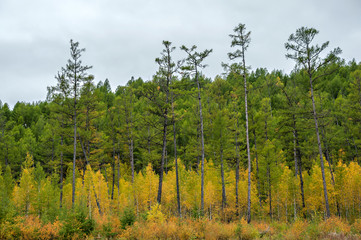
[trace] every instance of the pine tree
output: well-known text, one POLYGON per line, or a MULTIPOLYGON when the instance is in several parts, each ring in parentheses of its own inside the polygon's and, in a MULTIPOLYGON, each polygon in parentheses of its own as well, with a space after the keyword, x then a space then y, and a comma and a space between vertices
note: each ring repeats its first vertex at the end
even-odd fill
POLYGON ((302 28, 297 29, 295 34, 291 34, 287 43, 284 44, 287 51, 291 51, 293 53, 286 54, 286 57, 295 60, 297 66, 299 66, 304 69, 307 73, 310 85, 312 105, 313 109, 313 115, 317 139, 322 174, 326 213, 326 218, 330 218, 330 213, 324 167, 323 155, 319 131, 318 118, 316 110, 314 95, 314 85, 316 80, 328 74, 329 74, 328 67, 331 63, 337 61, 337 55, 341 53, 341 49, 337 48, 330 52, 325 59, 320 58, 320 53, 328 47, 329 43, 328 41, 324 43, 320 46, 311 44, 315 36, 319 33, 316 29, 312 28, 300 27, 302 28))
POLYGON ((244 83, 245 101, 246 130, 247 153, 248 159, 248 193, 247 216, 247 222, 250 223, 251 221, 251 158, 250 154, 249 131, 248 111, 247 92, 247 69, 245 59, 245 53, 248 47, 251 40, 250 36, 251 32, 247 32, 246 29, 245 24, 240 24, 234 28, 235 35, 234 33, 229 35, 232 39, 231 47, 240 47, 240 49, 237 49, 235 52, 227 54, 231 60, 233 60, 240 57, 242 62, 241 64, 242 72, 239 73, 242 74, 244 83))
POLYGON ((213 51, 207 49, 202 52, 195 52, 197 46, 194 45, 190 48, 185 47, 187 46, 182 45, 181 49, 187 53, 186 64, 183 69, 190 72, 195 75, 195 80, 197 84, 198 91, 199 113, 200 121, 201 143, 201 155, 202 159, 201 166, 201 213, 203 216, 204 210, 204 163, 205 157, 204 142, 204 138, 203 115, 202 111, 201 92, 201 88, 199 78, 199 70, 207 66, 201 63, 205 60, 204 59, 213 51))
POLYGON ((77 150, 76 152, 77 144, 77 119, 79 108, 79 104, 78 102, 80 93, 79 91, 81 87, 83 82, 87 80, 89 76, 87 70, 91 69, 91 66, 83 65, 80 59, 82 54, 86 49, 79 49, 79 43, 72 40, 70 40, 70 58, 67 63, 65 67, 62 67, 61 72, 57 74, 57 78, 58 82, 56 87, 51 88, 51 92, 54 94, 60 94, 63 100, 66 101, 66 107, 71 110, 72 123, 73 127, 73 170, 72 193, 72 205, 74 208, 75 196, 75 182, 76 162, 77 150))

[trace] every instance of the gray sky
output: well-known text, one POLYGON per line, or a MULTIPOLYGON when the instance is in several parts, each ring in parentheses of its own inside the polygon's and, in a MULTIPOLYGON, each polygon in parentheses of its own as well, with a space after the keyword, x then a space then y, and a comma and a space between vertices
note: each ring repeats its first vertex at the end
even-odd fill
MULTIPOLYGON (((355 0, 273 0, 176 0, 41 0, 0 0, 0 100, 13 106, 17 101, 31 102, 45 99, 47 86, 56 85, 55 75, 66 62, 69 57, 69 40, 73 39, 79 42, 81 47, 87 49, 82 58, 84 63, 93 66, 89 73, 95 75, 96 82, 108 78, 113 90, 119 85, 123 85, 133 76, 149 80, 158 68, 154 59, 159 56, 162 49, 162 40, 168 40, 178 47, 183 44, 187 46, 197 45, 200 50, 212 48, 214 52, 205 60, 209 66, 203 72, 211 78, 223 72, 220 62, 227 62, 227 52, 231 51, 229 35, 238 23, 244 23, 251 32, 252 41, 246 56, 246 61, 252 68, 265 67, 269 70, 279 69, 289 73, 295 64, 286 58, 284 44, 291 33, 301 26, 313 27, 321 31, 315 41, 319 43, 330 40, 329 50, 339 46, 343 51, 341 57, 348 61, 355 58, 357 62, 361 61, 361 0, 355 0)), ((178 48, 174 58, 185 56, 178 48)))

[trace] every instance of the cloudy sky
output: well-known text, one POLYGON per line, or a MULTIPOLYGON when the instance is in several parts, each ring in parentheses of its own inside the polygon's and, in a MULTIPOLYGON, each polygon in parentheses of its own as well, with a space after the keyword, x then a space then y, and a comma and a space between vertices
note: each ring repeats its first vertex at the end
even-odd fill
MULTIPOLYGON (((361 0, 279 0, 275 1, 263 0, 101 0, 0 0, 0 100, 13 106, 17 101, 33 102, 46 99, 46 87, 56 85, 55 75, 66 62, 69 57, 69 40, 73 39, 79 42, 81 47, 87 49, 83 56, 83 62, 94 67, 88 72, 95 75, 96 82, 108 78, 114 90, 119 85, 123 85, 133 76, 149 80, 158 68, 153 59, 159 56, 162 49, 162 40, 169 40, 177 47, 183 44, 187 46, 197 45, 200 50, 212 48, 214 52, 205 60, 209 67, 203 71, 207 76, 212 77, 222 73, 221 62, 227 62, 227 52, 231 51, 229 35, 238 23, 244 23, 251 32, 252 41, 245 60, 252 68, 265 67, 269 70, 280 69, 288 73, 292 70, 294 63, 286 59, 284 45, 289 35, 302 26, 313 27, 321 31, 315 42, 331 41, 329 49, 339 46, 343 51, 341 57, 349 61, 355 58, 357 62, 361 61, 361 0)), ((180 58, 185 56, 178 48, 175 58, 180 58)))

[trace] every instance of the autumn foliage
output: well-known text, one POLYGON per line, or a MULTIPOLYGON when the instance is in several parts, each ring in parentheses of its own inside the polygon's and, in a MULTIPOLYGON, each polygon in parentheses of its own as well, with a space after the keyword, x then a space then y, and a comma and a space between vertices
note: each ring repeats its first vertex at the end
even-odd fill
MULTIPOLYGON (((300 209, 300 197, 296 190, 297 182, 290 169, 282 164, 278 165, 279 177, 273 180, 273 222, 270 222, 267 198, 259 205, 256 181, 253 181, 252 192, 252 209, 257 215, 257 220, 250 225, 244 220, 246 212, 246 169, 240 169, 239 191, 240 195, 238 210, 236 210, 234 188, 234 172, 230 170, 225 171, 228 206, 222 209, 221 188, 218 167, 208 160, 205 165, 205 201, 206 213, 202 216, 199 211, 200 175, 195 171, 186 169, 180 164, 180 181, 182 218, 176 217, 177 213, 174 170, 168 171, 164 179, 164 197, 161 205, 156 202, 157 177, 150 164, 144 170, 137 173, 133 185, 127 171, 119 181, 119 189, 117 185, 114 196, 111 200, 110 178, 106 181, 103 173, 88 166, 84 175, 79 171, 77 179, 76 204, 73 210, 71 203, 71 183, 65 179, 63 208, 59 208, 59 190, 50 177, 46 178, 41 166, 34 166, 31 155, 28 155, 23 165, 19 182, 15 184, 8 196, 3 192, 2 202, 9 198, 9 208, 6 215, 1 219, 0 232, 0 239, 20 238, 25 239, 81 239, 87 236, 113 238, 132 239, 255 239, 264 236, 281 236, 286 239, 299 239, 320 237, 360 235, 361 231, 360 217, 361 211, 361 202, 359 186, 361 168, 355 161, 344 165, 340 159, 335 172, 336 183, 343 184, 333 186, 330 179, 328 188, 332 212, 336 212, 338 202, 341 218, 335 216, 323 222, 323 209, 320 179, 320 167, 315 163, 309 174, 305 174, 306 209, 300 209), (296 215, 294 210, 296 205, 296 215)), ((0 179, 5 177, 4 172, 0 179)), ((331 179, 328 172, 327 178, 331 179)))

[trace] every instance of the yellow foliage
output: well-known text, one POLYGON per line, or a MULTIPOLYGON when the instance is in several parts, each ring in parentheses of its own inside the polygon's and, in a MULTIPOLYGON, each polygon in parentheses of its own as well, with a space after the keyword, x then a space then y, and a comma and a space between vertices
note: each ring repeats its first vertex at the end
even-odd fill
POLYGON ((147 220, 153 222, 159 223, 163 223, 165 221, 165 217, 161 210, 161 205, 160 205, 157 203, 150 208, 152 209, 148 211, 147 216, 147 220))
MULTIPOLYGON (((323 187, 322 175, 320 166, 315 163, 312 169, 312 173, 309 177, 305 178, 305 202, 307 210, 311 211, 315 214, 322 212, 324 212, 325 201, 323 187)), ((328 168, 325 168, 325 174, 326 184, 329 202, 330 207, 333 212, 336 206, 335 201, 335 193, 334 186, 332 185, 330 172, 328 168)))
POLYGON ((13 198, 15 206, 22 212, 26 215, 27 215, 34 210, 34 205, 33 207, 35 196, 36 198, 36 192, 35 185, 31 170, 27 168, 24 168, 21 175, 19 186, 15 186, 13 194, 14 198, 13 198))
POLYGON ((150 163, 149 163, 145 171, 145 175, 144 175, 140 172, 135 176, 134 185, 134 196, 136 203, 136 204, 138 211, 144 211, 150 208, 156 201, 157 192, 158 188, 158 177, 154 172, 150 163))

